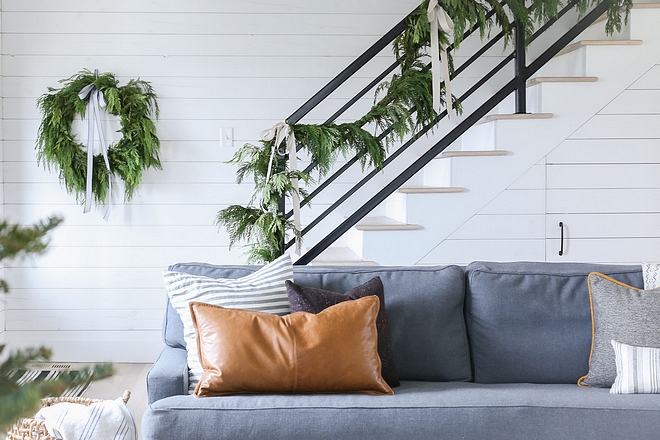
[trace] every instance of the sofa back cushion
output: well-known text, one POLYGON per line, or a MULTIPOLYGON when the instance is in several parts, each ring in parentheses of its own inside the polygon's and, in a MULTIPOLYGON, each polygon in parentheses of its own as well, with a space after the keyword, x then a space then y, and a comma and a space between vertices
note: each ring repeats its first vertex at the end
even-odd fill
MULTIPOLYGON (((464 270, 457 266, 435 267, 348 267, 294 266, 294 282, 300 285, 338 292, 345 292, 379 275, 383 284, 395 363, 401 380, 447 381, 469 381, 471 377, 470 357, 463 311, 465 292, 464 270)), ((169 267, 169 270, 216 278, 236 278, 244 276, 256 270, 258 266, 216 266, 198 263, 181 263, 169 267)), ((185 347, 182 325, 178 315, 168 303, 163 336, 166 344, 173 347, 185 347)))
POLYGON ((604 273, 626 284, 638 287, 643 285, 641 266, 629 266, 574 263, 503 263, 473 262, 467 268, 466 320, 470 341, 474 380, 483 383, 575 383, 582 376, 587 374, 592 335, 587 276, 594 271, 604 273))

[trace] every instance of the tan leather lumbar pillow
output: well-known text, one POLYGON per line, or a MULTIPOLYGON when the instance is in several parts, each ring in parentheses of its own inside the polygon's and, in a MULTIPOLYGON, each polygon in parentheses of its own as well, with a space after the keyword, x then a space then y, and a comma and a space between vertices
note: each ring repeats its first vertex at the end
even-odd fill
POLYGON ((299 312, 281 317, 263 312, 226 308, 198 302, 190 302, 190 309, 197 336, 199 355, 204 373, 194 392, 195 397, 251 393, 328 393, 343 392, 377 394, 394 394, 381 375, 381 364, 377 349, 376 319, 380 302, 374 295, 356 300, 344 302, 328 308, 318 314, 299 312))

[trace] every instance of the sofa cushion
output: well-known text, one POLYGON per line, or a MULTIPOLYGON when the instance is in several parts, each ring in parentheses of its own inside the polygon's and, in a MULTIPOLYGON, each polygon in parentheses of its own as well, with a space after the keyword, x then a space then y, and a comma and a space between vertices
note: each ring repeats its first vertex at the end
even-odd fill
POLYGON ((660 407, 657 395, 613 395, 603 388, 581 388, 573 384, 492 384, 403 381, 393 396, 378 397, 358 394, 269 395, 240 395, 196 400, 193 396, 175 396, 157 401, 149 406, 143 418, 142 433, 145 439, 179 439, 212 440, 235 439, 268 440, 300 439, 309 440, 371 440, 394 439, 419 440, 439 439, 498 440, 524 439, 543 440, 574 439, 617 439, 656 440, 660 431, 660 407))
MULTIPOLYGON (((454 381, 467 381, 471 379, 470 357, 463 311, 465 292, 464 270, 457 266, 433 267, 352 267, 294 266, 294 283, 337 292, 345 292, 379 275, 383 283, 395 362, 400 380, 454 381)), ((217 266, 200 263, 181 263, 170 266, 170 270, 217 278, 235 278, 244 276, 257 270, 257 266, 217 266)), ((183 329, 177 313, 168 305, 164 326, 164 339, 168 346, 183 346, 183 329)))
POLYGON ((380 361, 378 357, 376 319, 380 305, 377 297, 369 296, 353 301, 345 302, 332 306, 317 314, 300 312, 281 317, 266 313, 227 308, 194 302, 189 306, 197 334, 200 357, 205 372, 193 393, 197 398, 247 393, 281 393, 348 392, 375 394, 393 394, 382 377, 380 361))
POLYGON ((383 284, 379 277, 375 277, 367 282, 348 291, 343 294, 315 288, 299 285, 289 281, 285 282, 291 308, 291 312, 302 311, 312 313, 318 313, 329 307, 339 303, 373 295, 377 296, 380 302, 380 306, 376 323, 378 332, 378 351, 382 366, 382 375, 390 387, 396 387, 400 384, 393 356, 389 326, 386 309, 383 284))
POLYGON ((611 387, 617 375, 617 371, 614 351, 611 344, 612 340, 630 345, 660 348, 660 289, 644 290, 634 288, 597 272, 589 274, 589 291, 591 302, 592 331, 593 335, 588 375, 580 379, 580 384, 590 386, 611 387))
POLYGON ((466 318, 471 350, 475 381, 485 383, 507 383, 519 382, 542 383, 574 383, 587 373, 591 343, 591 317, 587 279, 589 273, 595 271, 605 273, 627 284, 641 287, 643 283, 640 266, 624 266, 572 263, 505 263, 473 262, 467 268, 468 284, 466 302, 466 318))
POLYGON ((251 274, 237 279, 215 278, 172 271, 165 271, 163 275, 166 289, 171 303, 177 311, 180 319, 183 323, 185 345, 188 355, 188 365, 190 369, 190 391, 191 393, 202 375, 203 370, 199 360, 194 328, 189 309, 189 302, 194 301, 210 303, 227 307, 256 310, 283 315, 289 313, 289 304, 284 282, 293 278, 292 266, 290 256, 286 254, 251 274))

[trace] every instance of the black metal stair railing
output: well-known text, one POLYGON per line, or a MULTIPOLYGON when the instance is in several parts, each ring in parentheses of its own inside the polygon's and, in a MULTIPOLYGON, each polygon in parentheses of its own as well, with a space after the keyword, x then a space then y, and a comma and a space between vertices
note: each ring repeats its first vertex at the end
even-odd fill
MULTIPOLYGON (((519 31, 520 27, 516 26, 516 37, 513 51, 468 90, 458 98, 463 102, 473 94, 507 65, 514 60, 514 77, 452 129, 442 138, 373 196, 294 263, 298 265, 308 264, 416 174, 508 96, 515 92, 515 105, 516 113, 526 113, 526 81, 590 25, 607 11, 609 1, 605 0, 597 5, 551 45, 529 65, 526 64, 524 32, 519 31)), ((407 17, 398 24, 287 119, 288 123, 296 123, 314 108, 390 43, 405 29, 407 17)), ((373 170, 302 230, 303 235, 307 233, 375 176, 379 171, 373 170)), ((385 160, 384 167, 389 164, 441 121, 447 114, 446 109, 432 122, 415 134, 385 160)), ((395 62, 330 118, 328 121, 333 121, 399 66, 395 62)), ((502 32, 494 37, 454 72, 453 79, 503 37, 502 32)), ((579 0, 573 0, 562 9, 557 16, 539 28, 527 41, 530 42, 535 40, 560 18, 576 6, 579 0)), ((307 203, 360 158, 352 158, 302 202, 307 203)), ((279 207, 283 215, 290 217, 292 212, 285 213, 283 203, 279 207)), ((293 244, 293 240, 286 244, 287 249, 293 244)))

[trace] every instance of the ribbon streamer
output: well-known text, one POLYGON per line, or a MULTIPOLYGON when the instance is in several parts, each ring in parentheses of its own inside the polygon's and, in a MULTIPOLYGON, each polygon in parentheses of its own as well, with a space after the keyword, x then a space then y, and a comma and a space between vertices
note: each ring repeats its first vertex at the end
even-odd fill
MULTIPOLYGON (((101 123, 100 108, 105 108, 107 104, 102 93, 94 84, 90 84, 81 89, 78 95, 81 100, 85 99, 89 95, 86 112, 86 116, 88 123, 87 160, 86 195, 83 213, 87 213, 91 210, 92 198, 93 163, 94 153, 94 136, 95 124, 98 131, 102 154, 107 168, 110 173, 110 166, 108 156, 108 151, 101 123)), ((112 184, 109 172, 108 183, 108 188, 106 200, 106 211, 103 218, 106 222, 110 216, 112 184)))
MULTIPOLYGON (((266 178, 266 184, 270 180, 273 161, 277 150, 283 141, 286 139, 286 147, 289 157, 289 169, 294 172, 297 171, 297 161, 296 152, 297 146, 295 136, 291 126, 286 123, 286 121, 282 121, 271 128, 261 132, 261 139, 267 142, 274 141, 271 151, 266 178)), ((294 176, 290 179, 294 190, 292 193, 292 198, 294 225, 299 232, 301 228, 300 211, 299 182, 298 178, 294 176)), ((297 255, 301 255, 301 243, 297 235, 295 239, 296 247, 295 251, 297 255)))
POLYGON ((439 29, 448 34, 454 30, 454 23, 445 10, 439 5, 437 0, 430 0, 427 12, 431 28, 432 85, 433 97, 433 108, 439 115, 441 102, 440 95, 440 80, 441 76, 440 63, 442 61, 445 90, 446 91, 445 98, 448 118, 453 112, 453 108, 447 52, 445 44, 440 42, 438 36, 439 29))

